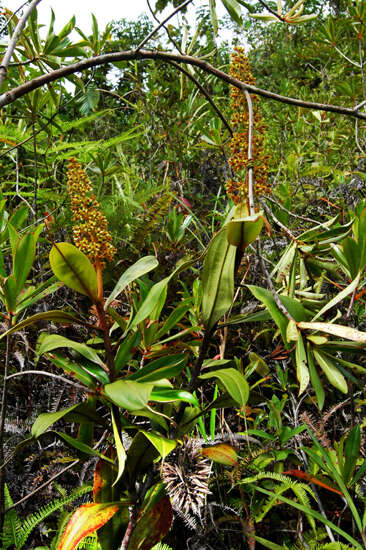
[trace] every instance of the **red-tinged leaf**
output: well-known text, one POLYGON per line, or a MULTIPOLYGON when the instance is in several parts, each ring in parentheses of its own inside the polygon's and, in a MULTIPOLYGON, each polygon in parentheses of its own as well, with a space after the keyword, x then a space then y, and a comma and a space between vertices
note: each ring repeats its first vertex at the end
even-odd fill
POLYGON ((313 476, 307 473, 300 470, 299 470, 294 469, 283 472, 283 474, 288 475, 294 476, 296 477, 317 485, 328 490, 340 495, 343 497, 343 493, 341 491, 330 486, 313 476))
POLYGON ((173 518, 173 512, 169 497, 165 493, 163 484, 159 484, 153 487, 146 497, 130 539, 128 546, 128 550, 150 550, 169 532, 173 518))
POLYGON ((89 503, 83 505, 75 511, 67 525, 57 550, 74 550, 83 538, 101 527, 110 520, 110 518, 120 509, 120 503, 89 503))
POLYGON ((238 457, 237 453, 231 445, 224 443, 201 449, 201 453, 208 458, 213 461, 221 464, 234 467, 238 466, 238 457))

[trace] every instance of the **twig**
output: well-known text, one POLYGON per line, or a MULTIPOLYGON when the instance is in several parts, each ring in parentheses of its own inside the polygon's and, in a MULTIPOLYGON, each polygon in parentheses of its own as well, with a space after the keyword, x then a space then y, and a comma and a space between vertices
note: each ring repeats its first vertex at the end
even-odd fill
POLYGON ((27 21, 33 10, 36 6, 41 0, 33 0, 23 15, 19 20, 15 28, 13 35, 10 40, 6 51, 3 57, 2 62, 0 66, 0 89, 1 87, 8 68, 11 58, 16 47, 17 42, 22 31, 27 21))
POLYGON ((287 209, 280 203, 268 196, 264 196, 265 199, 271 202, 277 206, 282 210, 293 217, 318 225, 325 227, 326 227, 326 225, 315 220, 310 218, 295 214, 289 210, 287 209))
POLYGON ((84 386, 75 382, 69 380, 59 375, 56 375, 52 373, 46 372, 48 371, 30 370, 25 370, 27 371, 23 371, 15 373, 5 377, 6 380, 9 380, 15 377, 30 374, 35 374, 44 376, 48 376, 59 380, 63 382, 71 385, 75 387, 84 391, 87 391, 87 388, 84 386))
POLYGON ((148 36, 144 38, 134 51, 136 53, 138 53, 142 48, 158 30, 164 26, 174 15, 186 7, 188 4, 192 2, 192 0, 186 0, 181 4, 168 16, 153 29, 148 35, 148 36))
MULTIPOLYGON (((170 40, 180 54, 183 54, 178 44, 171 35, 171 34, 168 27, 164 24, 162 26, 166 32, 170 40)), ((150 0, 146 0, 149 10, 152 16, 159 25, 162 24, 156 16, 155 13, 152 8, 150 2, 150 0)))
POLYGON ((137 52, 133 50, 109 53, 82 60, 76 63, 57 69, 39 77, 33 79, 4 93, 0 97, 0 108, 12 103, 19 98, 38 88, 72 74, 86 70, 93 67, 126 60, 142 60, 146 59, 161 60, 166 62, 173 61, 180 63, 189 64, 195 66, 229 84, 243 91, 246 90, 252 94, 258 95, 262 97, 302 108, 332 112, 349 116, 363 120, 366 120, 366 113, 359 112, 357 108, 348 108, 336 105, 305 101, 295 98, 286 97, 264 89, 258 88, 254 86, 243 82, 216 68, 202 59, 192 56, 159 51, 141 50, 137 52))
POLYGON ((15 16, 18 12, 22 10, 22 9, 28 2, 28 0, 25 2, 18 8, 14 11, 9 19, 7 19, 3 26, 0 29, 0 35, 1 35, 10 22, 15 16))
POLYGON ((295 320, 281 301, 271 280, 270 275, 265 265, 262 255, 261 247, 259 238, 257 240, 257 251, 258 257, 260 261, 262 270, 265 276, 270 290, 277 306, 280 310, 285 316, 289 320, 295 320))
POLYGON ((266 204, 264 201, 261 201, 261 204, 264 208, 267 213, 271 216, 275 223, 275 224, 279 226, 282 230, 292 241, 296 242, 296 238, 288 228, 283 224, 279 221, 272 211, 266 204))
POLYGON ((263 0, 258 0, 259 3, 268 11, 279 20, 282 22, 287 23, 288 23, 286 19, 280 15, 275 11, 268 6, 263 0))
POLYGON ((177 63, 172 61, 168 63, 175 67, 188 77, 199 89, 213 108, 228 130, 231 136, 233 136, 233 131, 231 126, 221 111, 217 106, 210 95, 207 91, 199 82, 195 77, 177 63))
POLYGON ((336 46, 334 46, 334 49, 345 59, 351 64, 354 66, 358 67, 356 68, 361 68, 361 65, 357 62, 354 61, 349 58, 336 46))

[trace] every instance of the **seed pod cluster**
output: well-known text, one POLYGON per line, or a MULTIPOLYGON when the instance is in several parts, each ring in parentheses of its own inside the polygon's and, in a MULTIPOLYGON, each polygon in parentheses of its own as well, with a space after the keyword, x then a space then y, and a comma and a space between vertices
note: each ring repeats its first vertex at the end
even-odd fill
POLYGON ((89 257, 90 261, 95 264, 98 260, 102 265, 104 260, 111 262, 116 252, 115 248, 111 243, 111 236, 107 228, 107 220, 101 210, 101 207, 92 191, 92 187, 85 171, 80 164, 73 158, 71 158, 68 165, 68 192, 70 197, 74 223, 73 232, 73 238, 76 246, 89 257))
MULTIPOLYGON (((234 131, 230 144, 230 157, 229 162, 236 177, 228 181, 226 186, 228 194, 236 204, 246 202, 248 195, 248 184, 247 169, 250 164, 253 168, 254 191, 257 196, 271 192, 267 180, 268 166, 267 162, 268 156, 264 151, 265 127, 262 121, 259 106, 259 100, 258 96, 252 96, 253 112, 253 128, 252 159, 250 163, 248 156, 249 114, 245 94, 236 87, 232 87, 231 94, 232 115, 231 120, 234 131)), ((255 80, 251 72, 249 61, 242 47, 236 46, 231 56, 230 75, 248 84, 254 85, 255 80)))

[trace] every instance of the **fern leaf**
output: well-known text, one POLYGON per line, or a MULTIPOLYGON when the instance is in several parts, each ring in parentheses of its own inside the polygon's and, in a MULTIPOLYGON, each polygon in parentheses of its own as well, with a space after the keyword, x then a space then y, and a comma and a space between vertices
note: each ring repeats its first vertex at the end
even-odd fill
MULTIPOLYGON (((5 550, 13 545, 16 549, 20 548, 18 541, 17 534, 21 526, 20 520, 14 509, 8 511, 5 515, 2 537, 2 550, 5 550)), ((14 504, 12 499, 7 485, 5 485, 4 491, 5 501, 5 505, 7 509, 14 504)))
POLYGON ((45 505, 36 512, 25 519, 17 535, 18 546, 16 547, 22 548, 26 542, 30 534, 36 526, 40 524, 48 516, 56 511, 61 509, 66 505, 78 498, 84 495, 92 490, 92 487, 88 485, 83 486, 78 488, 71 492, 70 495, 60 499, 56 499, 45 505))

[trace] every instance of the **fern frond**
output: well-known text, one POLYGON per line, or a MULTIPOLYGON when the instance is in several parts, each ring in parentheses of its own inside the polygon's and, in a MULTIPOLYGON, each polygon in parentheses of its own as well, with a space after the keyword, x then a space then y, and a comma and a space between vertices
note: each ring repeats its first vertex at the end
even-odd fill
MULTIPOLYGON (((254 484, 261 480, 267 479, 279 482, 279 485, 274 485, 272 489, 274 494, 269 498, 262 507, 261 511, 256 516, 256 521, 260 522, 277 502, 277 497, 288 490, 291 490, 300 503, 306 508, 311 509, 310 500, 309 502, 308 493, 315 499, 315 496, 311 488, 307 485, 296 480, 293 480, 285 475, 274 472, 261 472, 253 476, 241 480, 241 483, 252 483, 254 484)), ((310 514, 306 514, 309 522, 313 529, 315 530, 315 523, 314 519, 310 514)))
POLYGON ((157 226, 161 225, 163 219, 167 213, 174 196, 174 194, 170 191, 165 191, 149 209, 138 226, 134 238, 134 246, 139 249, 143 245, 145 240, 157 226))
POLYGON ((47 517, 56 511, 61 509, 66 505, 78 498, 93 490, 90 485, 86 485, 77 488, 64 498, 54 500, 41 507, 38 511, 26 518, 17 533, 17 548, 22 548, 26 542, 33 529, 43 521, 47 517))
POLYGON ((151 549, 153 550, 174 550, 169 545, 160 542, 151 549))
MULTIPOLYGON (((17 533, 21 526, 21 522, 17 514, 15 509, 13 509, 8 511, 5 515, 2 537, 2 550, 5 550, 13 545, 17 550, 20 546, 17 543, 17 533)), ((7 485, 5 484, 4 490, 5 502, 5 507, 8 508, 12 506, 13 502, 7 485)))

